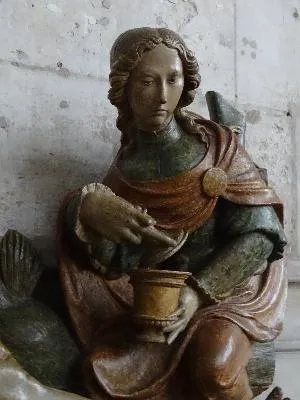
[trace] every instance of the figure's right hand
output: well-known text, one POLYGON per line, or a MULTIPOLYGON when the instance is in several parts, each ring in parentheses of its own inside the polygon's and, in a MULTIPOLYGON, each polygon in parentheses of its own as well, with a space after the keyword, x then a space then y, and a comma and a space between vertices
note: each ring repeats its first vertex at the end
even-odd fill
POLYGON ((81 222, 85 227, 89 228, 116 243, 129 242, 139 244, 146 238, 151 241, 157 242, 161 245, 168 246, 175 246, 176 242, 162 232, 155 228, 156 221, 149 215, 139 207, 132 204, 120 197, 108 191, 87 193, 82 201, 79 216, 81 222))

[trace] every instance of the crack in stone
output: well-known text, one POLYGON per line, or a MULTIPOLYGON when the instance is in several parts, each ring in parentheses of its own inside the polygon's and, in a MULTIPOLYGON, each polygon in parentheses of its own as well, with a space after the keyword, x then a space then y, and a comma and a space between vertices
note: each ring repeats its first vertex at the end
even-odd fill
POLYGON ((70 77, 80 79, 89 79, 97 81, 106 82, 108 81, 108 78, 102 76, 98 76, 91 74, 87 74, 87 75, 72 71, 66 68, 59 68, 47 65, 46 66, 42 66, 34 64, 28 64, 13 60, 0 59, 0 65, 10 65, 14 67, 18 68, 22 70, 43 72, 56 74, 61 77, 66 79, 70 77))
POLYGON ((194 10, 195 14, 194 16, 198 15, 198 9, 196 4, 195 1, 191 0, 186 0, 188 4, 192 5, 191 6, 194 10))
POLYGON ((178 30, 179 31, 183 29, 184 27, 190 23, 192 19, 193 19, 199 14, 198 9, 198 8, 195 1, 193 0, 182 0, 190 6, 191 10, 191 12, 188 12, 187 16, 183 19, 183 22, 179 25, 178 30))

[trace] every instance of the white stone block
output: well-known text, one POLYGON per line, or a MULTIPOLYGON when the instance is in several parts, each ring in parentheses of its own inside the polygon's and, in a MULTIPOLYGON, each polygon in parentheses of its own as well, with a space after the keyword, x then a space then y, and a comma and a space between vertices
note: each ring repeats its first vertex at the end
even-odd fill
POLYGON ((290 258, 290 253, 295 253, 297 248, 296 237, 296 216, 294 211, 296 207, 296 191, 294 170, 295 156, 295 148, 292 137, 292 118, 281 111, 250 105, 244 107, 247 116, 246 148, 257 165, 262 168, 267 168, 270 185, 275 189, 284 203, 285 211, 285 230, 289 243, 286 255, 290 258))
POLYGON ((299 2, 295 0, 275 0, 271 2, 267 1, 255 0, 248 2, 237 0, 236 28, 237 34, 236 41, 238 101, 242 103, 251 103, 277 109, 288 109, 289 104, 299 91, 299 84, 300 80, 297 67, 300 61, 299 43, 296 39, 300 34, 299 17, 297 13, 299 9, 299 2))
POLYGON ((295 350, 300 351, 300 321, 299 317, 300 301, 300 284, 290 284, 288 291, 287 306, 285 314, 283 331, 276 342, 276 349, 280 351, 291 351, 295 350))
POLYGON ((64 78, 51 72, 40 71, 0 65, 0 96, 2 100, 0 115, 0 164, 1 174, 0 197, 1 201, 0 214, 1 235, 9 228, 14 228, 31 237, 55 238, 54 227, 59 204, 66 193, 96 179, 101 180, 112 159, 113 150, 121 137, 115 126, 116 111, 106 99, 108 81, 92 79, 83 80, 75 77, 64 78))

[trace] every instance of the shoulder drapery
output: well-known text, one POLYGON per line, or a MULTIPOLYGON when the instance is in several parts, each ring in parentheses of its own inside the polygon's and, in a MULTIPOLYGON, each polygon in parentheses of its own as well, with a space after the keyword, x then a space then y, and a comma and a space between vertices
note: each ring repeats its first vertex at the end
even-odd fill
POLYGON ((198 119, 198 123, 204 127, 207 133, 208 143, 208 149, 204 158, 196 167, 177 176, 157 181, 130 181, 124 176, 119 168, 122 156, 122 150, 119 154, 105 178, 103 183, 112 189, 114 193, 133 203, 147 209, 149 214, 157 221, 157 226, 169 230, 182 229, 190 233, 200 227, 209 217, 215 208, 218 197, 220 196, 234 203, 245 205, 270 205, 274 206, 279 217, 282 222, 282 204, 273 189, 267 186, 260 176, 258 170, 247 153, 238 142, 236 135, 228 128, 218 125, 210 120, 198 119), (208 190, 210 184, 216 187, 215 194, 208 190))

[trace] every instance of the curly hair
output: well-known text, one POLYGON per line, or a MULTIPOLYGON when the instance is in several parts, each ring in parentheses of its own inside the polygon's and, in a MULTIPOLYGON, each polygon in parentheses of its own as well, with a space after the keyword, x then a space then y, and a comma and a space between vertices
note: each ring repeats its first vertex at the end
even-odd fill
POLYGON ((122 137, 121 142, 123 146, 132 140, 131 130, 133 123, 132 113, 128 102, 127 93, 127 85, 131 73, 136 67, 140 61, 144 52, 149 51, 153 49, 161 43, 172 49, 176 49, 182 62, 184 74, 184 86, 182 94, 176 109, 174 113, 175 117, 189 133, 200 133, 195 124, 193 118, 181 109, 191 104, 195 96, 195 90, 199 86, 201 79, 199 72, 198 62, 193 54, 188 48, 180 36, 173 31, 165 28, 152 28, 144 27, 129 30, 120 35, 116 40, 111 50, 110 57, 110 63, 111 71, 109 76, 110 86, 108 97, 111 103, 116 106, 118 110, 117 127, 122 133, 122 137))

